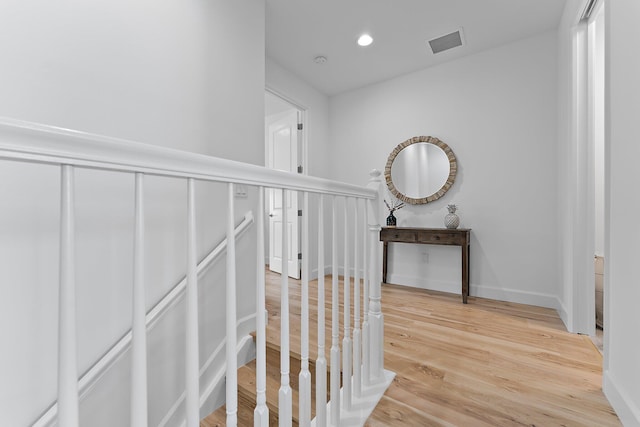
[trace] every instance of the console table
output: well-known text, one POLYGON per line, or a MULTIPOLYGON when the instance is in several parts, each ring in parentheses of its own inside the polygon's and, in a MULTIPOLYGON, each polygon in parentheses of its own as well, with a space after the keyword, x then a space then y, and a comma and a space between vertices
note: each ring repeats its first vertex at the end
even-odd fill
POLYGON ((383 243, 383 283, 386 283, 387 277, 387 262, 388 246, 389 242, 400 243, 428 244, 439 245, 452 245, 461 247, 462 255, 462 300, 466 305, 469 292, 469 283, 470 229, 423 228, 395 227, 383 227, 380 232, 380 239, 383 243))

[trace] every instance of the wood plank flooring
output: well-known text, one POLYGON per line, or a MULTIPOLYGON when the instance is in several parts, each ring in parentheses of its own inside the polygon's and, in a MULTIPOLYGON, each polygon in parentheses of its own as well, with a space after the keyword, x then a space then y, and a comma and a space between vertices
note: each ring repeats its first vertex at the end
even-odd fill
MULTIPOLYGON (((601 356, 588 337, 567 333, 555 310, 471 297, 467 306, 461 303, 460 296, 394 285, 382 285, 382 300, 385 323, 385 368, 396 372, 397 376, 365 425, 370 427, 389 426, 621 426, 601 390, 601 356)), ((267 272, 267 307, 269 311, 268 339, 279 343, 280 275, 267 272)), ((293 353, 299 353, 300 309, 300 281, 290 280, 291 348, 293 353)), ((310 359, 316 358, 317 281, 310 284, 310 359)), ((327 302, 331 300, 331 278, 327 277, 325 283, 327 302)), ((330 322, 327 322, 327 355, 330 348, 330 322)), ((330 307, 327 303, 327 320, 330 321, 330 307)), ((341 293, 340 324, 342 322, 342 297, 341 293)))
POLYGON ((555 310, 470 297, 467 305, 461 304, 459 296, 393 285, 383 285, 382 301, 385 318, 385 368, 397 373, 397 377, 368 421, 367 426, 413 425, 418 426, 446 425, 465 426, 619 426, 620 422, 602 392, 602 357, 588 337, 567 333, 555 310))

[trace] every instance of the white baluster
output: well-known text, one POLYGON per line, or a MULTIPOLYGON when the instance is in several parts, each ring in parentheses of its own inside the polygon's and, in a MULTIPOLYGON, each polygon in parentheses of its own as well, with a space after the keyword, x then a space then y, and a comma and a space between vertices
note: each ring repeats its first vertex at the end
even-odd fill
POLYGON ((292 390, 290 386, 290 372, 289 351, 290 347, 289 338, 289 308, 288 285, 289 237, 287 222, 288 222, 286 192, 283 188, 282 193, 282 250, 281 259, 282 263, 281 288, 281 347, 280 352, 281 356, 280 360, 281 368, 281 386, 279 390, 279 427, 290 427, 292 424, 292 390))
POLYGON ((343 389, 342 402, 345 410, 350 410, 352 401, 352 386, 351 382, 352 364, 352 344, 350 334, 351 321, 350 302, 351 297, 350 286, 349 261, 349 199, 345 197, 344 204, 344 264, 343 287, 343 315, 344 313, 343 322, 344 333, 343 342, 343 379, 342 383, 343 389))
POLYGON ((368 211, 365 199, 364 206, 363 255, 363 313, 362 336, 362 357, 363 385, 370 385, 370 334, 368 316, 369 286, 369 273, 368 238, 369 231, 368 228, 368 211))
POLYGON ((195 182, 193 178, 188 178, 188 210, 187 265, 186 304, 186 416, 186 427, 199 427, 199 389, 198 310, 197 258, 196 249, 196 225, 195 202, 195 182))
POLYGON ((257 228, 257 239, 256 276, 257 280, 256 293, 257 297, 256 302, 256 394, 256 407, 254 411, 254 427, 269 427, 269 409, 266 403, 266 336, 265 313, 265 286, 264 241, 264 187, 258 187, 257 228))
POLYGON ((61 171, 61 208, 60 231, 59 311, 58 316, 59 339, 58 356, 58 426, 75 427, 79 426, 78 393, 76 321, 75 286, 75 225, 74 202, 74 170, 72 166, 63 165, 61 171))
POLYGON ((355 199, 354 224, 354 312, 353 350, 353 372, 354 396, 361 397, 361 342, 360 319, 360 306, 361 302, 360 285, 359 250, 359 243, 358 239, 359 235, 359 199, 355 199))
POLYGON ((308 192, 304 192, 303 197, 302 220, 302 281, 301 304, 301 368, 299 376, 299 425, 302 427, 309 427, 311 419, 311 375, 309 369, 309 297, 308 293, 309 281, 309 217, 308 213, 309 205, 309 196, 308 192))
POLYGON ((132 361, 131 426, 147 426, 147 374, 146 319, 145 289, 144 278, 144 237, 145 233, 144 214, 144 175, 140 173, 135 173, 135 218, 134 241, 134 261, 132 329, 132 361))
POLYGON ((237 346, 236 283, 236 261, 235 238, 234 189, 234 183, 228 183, 228 192, 227 229, 226 233, 227 245, 226 270, 226 365, 226 425, 229 427, 235 427, 237 424, 237 355, 236 350, 237 346))
POLYGON ((338 234, 337 201, 335 195, 332 198, 332 344, 331 349, 330 392, 331 425, 339 427, 340 421, 340 358, 339 335, 339 296, 338 273, 338 257, 337 250, 338 234))
POLYGON ((370 335, 370 370, 371 380, 382 378, 384 366, 383 354, 384 350, 383 345, 384 322, 381 310, 381 247, 379 240, 379 235, 381 228, 379 221, 380 217, 381 189, 380 172, 376 170, 372 170, 369 182, 368 187, 374 189, 378 195, 376 199, 370 200, 368 206, 369 211, 370 255, 370 284, 369 307, 370 335))
POLYGON ((317 344, 318 348, 316 364, 316 427, 326 427, 327 418, 326 407, 327 383, 326 385, 327 369, 325 354, 325 285, 324 281, 325 277, 324 264, 324 206, 322 194, 319 194, 318 203, 318 285, 317 283, 318 293, 318 340, 317 344))

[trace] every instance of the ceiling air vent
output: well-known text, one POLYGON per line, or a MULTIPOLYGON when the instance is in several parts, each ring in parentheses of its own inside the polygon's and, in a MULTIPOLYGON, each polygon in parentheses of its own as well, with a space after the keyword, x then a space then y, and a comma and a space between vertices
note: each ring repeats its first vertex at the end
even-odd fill
POLYGON ((462 46, 463 42, 462 29, 456 31, 428 41, 428 43, 433 53, 435 54, 457 47, 462 46))

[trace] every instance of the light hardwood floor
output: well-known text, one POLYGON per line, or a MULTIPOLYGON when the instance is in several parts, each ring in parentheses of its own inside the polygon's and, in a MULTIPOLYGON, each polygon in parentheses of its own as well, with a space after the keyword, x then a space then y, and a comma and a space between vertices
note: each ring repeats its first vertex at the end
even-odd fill
MULTIPOLYGON (((382 300, 385 323, 385 368, 398 374, 365 425, 370 427, 387 426, 615 426, 621 425, 601 390, 601 356, 588 337, 567 333, 555 310, 470 297, 467 305, 462 304, 460 296, 394 285, 382 285, 382 300)), ((269 312, 268 340, 279 344, 279 321, 280 275, 267 272, 267 308, 269 312)), ((291 348, 293 353, 299 353, 300 309, 300 281, 290 280, 291 348)), ((317 281, 310 284, 311 309, 310 314, 310 359, 316 358, 317 281)), ((326 277, 326 301, 330 302, 331 276, 326 277)), ((330 348, 330 332, 327 330, 327 353, 330 348)), ((342 292, 340 297, 342 322, 342 292)), ((331 318, 328 304, 327 319, 331 318)))
POLYGON ((384 284, 382 299, 385 318, 385 367, 397 373, 397 377, 368 421, 367 426, 411 425, 418 426, 441 425, 470 426, 617 426, 621 424, 602 392, 602 357, 588 337, 568 333, 554 310, 471 297, 467 305, 461 304, 459 296, 384 284))

